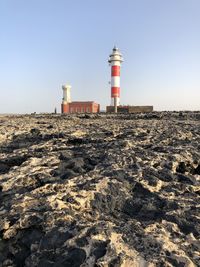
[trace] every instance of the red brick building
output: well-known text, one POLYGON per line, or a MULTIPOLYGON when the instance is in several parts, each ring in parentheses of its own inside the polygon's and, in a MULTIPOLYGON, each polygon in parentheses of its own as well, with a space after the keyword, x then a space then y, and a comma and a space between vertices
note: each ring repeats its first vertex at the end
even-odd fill
POLYGON ((87 102, 81 101, 75 101, 70 103, 62 104, 61 109, 62 109, 62 113, 92 113, 96 113, 100 112, 100 105, 96 103, 93 101, 85 101, 87 102))

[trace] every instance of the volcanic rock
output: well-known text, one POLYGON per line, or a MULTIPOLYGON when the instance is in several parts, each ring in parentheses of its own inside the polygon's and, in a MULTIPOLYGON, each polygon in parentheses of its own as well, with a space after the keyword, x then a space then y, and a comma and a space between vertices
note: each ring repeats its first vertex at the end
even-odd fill
POLYGON ((0 266, 54 267, 67 266, 97 267, 174 266, 200 266, 200 169, 200 112, 155 112, 148 114, 114 114, 44 115, 1 116, 0 135, 0 266))

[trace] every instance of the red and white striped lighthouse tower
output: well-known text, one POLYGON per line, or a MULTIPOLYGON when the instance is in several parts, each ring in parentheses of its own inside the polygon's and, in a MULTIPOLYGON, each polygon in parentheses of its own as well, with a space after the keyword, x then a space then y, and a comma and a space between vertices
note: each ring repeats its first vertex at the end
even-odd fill
POLYGON ((110 54, 108 61, 110 63, 111 67, 111 106, 114 106, 115 108, 115 112, 117 112, 117 106, 119 106, 120 102, 120 66, 123 61, 122 55, 117 47, 114 47, 112 53, 113 54, 110 54))

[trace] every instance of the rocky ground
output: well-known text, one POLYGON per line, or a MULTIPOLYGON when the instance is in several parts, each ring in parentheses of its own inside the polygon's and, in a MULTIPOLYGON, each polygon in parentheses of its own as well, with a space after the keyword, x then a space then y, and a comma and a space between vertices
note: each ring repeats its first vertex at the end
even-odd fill
POLYGON ((93 266, 100 267, 187 266, 200 266, 200 212, 200 112, 165 112, 137 115, 90 115, 68 116, 53 115, 11 116, 0 116, 0 266, 58 267, 93 266))

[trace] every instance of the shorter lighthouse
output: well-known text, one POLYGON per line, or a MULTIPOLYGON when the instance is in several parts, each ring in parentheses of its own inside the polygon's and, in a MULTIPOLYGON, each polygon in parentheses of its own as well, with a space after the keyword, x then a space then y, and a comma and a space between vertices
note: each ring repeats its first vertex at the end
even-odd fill
POLYGON ((123 61, 122 55, 117 47, 114 47, 112 53, 113 54, 110 54, 108 61, 111 66, 111 106, 114 106, 114 110, 116 114, 117 112, 117 106, 119 106, 120 102, 120 68, 121 64, 123 61))
POLYGON ((68 108, 69 110, 69 105, 67 104, 71 103, 71 86, 69 85, 64 85, 62 86, 63 92, 63 97, 61 107, 61 112, 63 113, 67 113, 69 112, 68 108))

